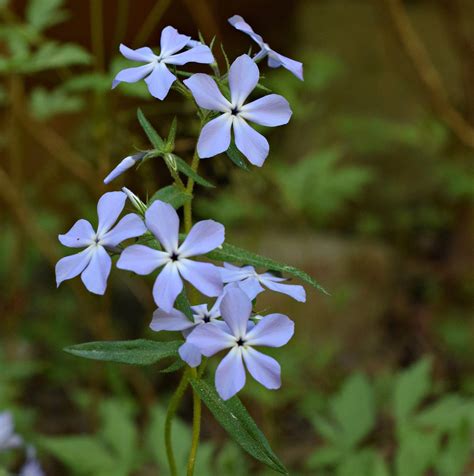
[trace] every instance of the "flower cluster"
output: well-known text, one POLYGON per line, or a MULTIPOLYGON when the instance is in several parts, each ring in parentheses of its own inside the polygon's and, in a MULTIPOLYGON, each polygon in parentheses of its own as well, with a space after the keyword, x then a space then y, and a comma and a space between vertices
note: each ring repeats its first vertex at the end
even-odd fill
MULTIPOLYGON (((281 347, 293 336, 294 324, 287 316, 275 313, 263 316, 253 313, 253 301, 265 290, 275 291, 289 296, 300 302, 307 300, 303 286, 287 283, 284 277, 268 272, 258 273, 252 265, 240 267, 225 262, 220 266, 208 261, 208 254, 223 247, 225 236, 224 226, 212 220, 204 220, 183 228, 186 234, 180 235, 181 224, 176 205, 158 199, 146 204, 126 188, 121 191, 107 192, 99 199, 97 207, 98 222, 96 230, 87 220, 78 220, 67 233, 59 236, 59 241, 69 248, 82 248, 81 252, 62 258, 56 265, 56 285, 80 275, 88 291, 104 295, 112 267, 113 257, 117 257, 116 268, 147 276, 156 272, 152 292, 157 307, 150 326, 153 331, 181 331, 184 340, 179 350, 180 357, 192 368, 200 365, 203 357, 210 357, 225 349, 227 353, 218 366, 215 377, 217 391, 223 399, 228 399, 241 390, 245 383, 247 370, 253 378, 269 389, 280 387, 280 365, 254 347, 281 347), (203 304, 192 306, 184 312, 182 301, 189 284, 204 296, 215 298, 213 305, 203 304), (138 213, 128 213, 119 220, 128 199, 138 213)), ((262 166, 269 153, 269 141, 252 125, 272 127, 288 124, 292 114, 288 101, 280 95, 270 94, 257 98, 249 98, 259 89, 260 73, 257 63, 266 56, 271 68, 282 66, 303 80, 303 65, 276 52, 237 14, 228 20, 235 28, 248 34, 262 49, 252 57, 245 53, 235 59, 225 74, 221 74, 210 47, 183 34, 170 26, 162 29, 159 54, 146 46, 133 50, 122 44, 119 50, 126 59, 144 64, 122 70, 114 78, 112 88, 123 82, 131 83, 144 79, 152 96, 162 101, 174 88, 197 106, 202 125, 196 147, 197 158, 203 159, 227 152, 233 144, 253 165, 262 166), (214 74, 190 74, 177 68, 188 63, 209 64, 214 74), (188 77, 181 82, 180 75, 188 77)), ((141 151, 125 157, 103 180, 107 185, 128 169, 148 158, 161 156, 166 160, 173 158, 171 169, 176 189, 190 197, 197 170, 187 165, 178 168, 173 157, 174 133, 172 138, 161 148, 162 138, 152 151, 141 151), (189 177, 188 188, 177 175, 180 171, 189 177)))
MULTIPOLYGON (((13 418, 11 412, 5 411, 0 413, 0 453, 9 450, 21 448, 25 446, 23 439, 15 433, 13 418)), ((20 471, 19 476, 44 476, 44 473, 36 457, 36 450, 31 446, 26 446, 26 461, 20 471)))

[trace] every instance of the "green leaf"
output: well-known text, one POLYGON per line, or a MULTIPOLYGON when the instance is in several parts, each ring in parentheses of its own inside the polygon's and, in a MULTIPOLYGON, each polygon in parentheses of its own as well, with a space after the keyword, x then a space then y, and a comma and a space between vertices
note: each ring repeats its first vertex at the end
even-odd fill
POLYGON ((174 149, 175 145, 175 141, 177 126, 177 120, 176 115, 173 119, 172 124, 171 124, 168 136, 166 143, 166 148, 168 152, 172 152, 174 149))
POLYGON ((288 474, 287 470, 278 458, 273 452, 267 440, 238 398, 234 397, 226 401, 221 399, 212 385, 200 379, 191 379, 190 381, 192 386, 217 420, 235 441, 246 451, 255 458, 281 474, 288 474))
POLYGON ((472 431, 466 421, 463 421, 454 431, 450 433, 448 441, 444 449, 438 454, 436 467, 440 476, 461 476, 467 468, 465 467, 469 461, 472 445, 471 441, 472 431))
POLYGON ((336 447, 330 446, 325 446, 316 449, 311 456, 307 459, 307 467, 311 469, 320 468, 333 465, 340 461, 343 456, 341 449, 336 447))
POLYGON ((165 187, 157 191, 149 200, 147 206, 149 207, 154 201, 159 200, 171 204, 176 210, 192 199, 192 195, 182 190, 173 184, 165 187))
POLYGON ((146 134, 148 138, 154 147, 156 149, 161 152, 165 150, 165 144, 163 140, 147 119, 139 107, 137 110, 137 117, 139 122, 146 134))
POLYGON ((52 438, 43 437, 37 440, 42 449, 52 454, 61 461, 64 465, 73 470, 74 474, 98 474, 102 472, 111 472, 117 465, 114 457, 96 438, 88 436, 65 436, 52 438))
POLYGON ((179 370, 183 367, 185 366, 185 362, 183 360, 179 359, 178 359, 163 370, 160 370, 160 373, 172 373, 179 370))
POLYGON ((176 162, 177 168, 180 172, 187 176, 191 178, 197 183, 203 186, 210 188, 216 187, 210 182, 203 178, 199 175, 181 158, 173 154, 172 155, 176 162))
POLYGON ((30 109, 35 117, 40 120, 44 120, 58 114, 76 112, 82 109, 84 102, 80 97, 71 95, 60 89, 56 89, 49 91, 42 87, 38 87, 33 90, 30 97, 30 109))
POLYGON ((41 45, 39 49, 26 61, 19 68, 21 72, 29 73, 75 65, 89 64, 91 59, 90 55, 86 50, 79 46, 71 43, 65 43, 61 44, 54 42, 48 42, 41 45))
POLYGON ((373 389, 365 376, 361 374, 355 374, 346 380, 340 392, 331 400, 331 408, 341 430, 340 439, 339 443, 348 448, 354 448, 372 429, 375 423, 374 400, 373 389))
POLYGON ((337 444, 340 438, 340 432, 335 428, 333 424, 329 422, 326 418, 316 415, 314 415, 311 420, 317 432, 327 440, 333 443, 333 444, 337 444))
POLYGON ((189 319, 194 322, 192 310, 185 290, 183 288, 183 290, 178 296, 175 302, 175 308, 184 313, 188 318, 189 319))
POLYGON ((218 261, 225 261, 233 263, 250 265, 265 268, 270 270, 289 274, 304 281, 324 293, 329 294, 326 290, 309 275, 303 271, 291 266, 279 263, 269 258, 264 257, 230 244, 224 243, 222 246, 205 255, 210 259, 218 261))
POLYGON ((47 28, 63 21, 69 17, 68 13, 60 8, 64 2, 63 0, 29 0, 26 10, 26 19, 29 24, 38 31, 41 31, 47 28))
POLYGON ((249 171, 250 169, 247 163, 242 156, 240 152, 237 148, 233 140, 226 152, 227 156, 229 157, 232 162, 240 168, 246 171, 249 171))
POLYGON ((182 345, 181 341, 164 342, 141 339, 136 340, 122 341, 102 341, 85 343, 66 347, 64 351, 73 355, 94 360, 106 361, 137 365, 151 365, 165 358, 178 356, 178 348, 182 345))
POLYGON ((428 358, 424 358, 406 370, 399 374, 395 383, 394 400, 394 411, 396 419, 399 424, 409 417, 410 415, 421 402, 428 392, 430 387, 430 380, 431 360, 428 358))

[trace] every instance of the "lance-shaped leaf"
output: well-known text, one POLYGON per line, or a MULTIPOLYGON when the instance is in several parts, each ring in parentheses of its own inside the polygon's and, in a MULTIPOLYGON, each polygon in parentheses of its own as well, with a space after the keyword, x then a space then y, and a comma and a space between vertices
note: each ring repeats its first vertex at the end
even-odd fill
POLYGON ((122 341, 106 341, 90 342, 66 347, 64 351, 73 355, 89 359, 137 365, 149 365, 154 364, 165 358, 172 357, 178 357, 178 350, 183 341, 162 342, 143 339, 136 340, 122 341))
POLYGON ((246 171, 249 171, 250 169, 247 163, 243 158, 240 152, 237 148, 234 142, 235 141, 232 141, 226 153, 232 162, 240 168, 246 171))
POLYGON ((166 142, 166 149, 168 152, 172 152, 174 150, 176 133, 177 127, 177 120, 176 115, 173 119, 166 142))
POLYGON ((175 209, 179 208, 189 201, 192 197, 192 195, 182 190, 175 185, 169 185, 157 191, 149 200, 147 206, 149 207, 154 201, 159 200, 171 204, 175 209))
POLYGON ((175 308, 184 313, 188 319, 194 322, 192 309, 191 308, 185 289, 183 289, 183 290, 178 296, 175 302, 175 308))
POLYGON ((327 291, 307 273, 295 267, 279 263, 269 258, 264 257, 246 250, 230 244, 224 243, 222 246, 205 255, 212 260, 229 262, 239 264, 245 264, 265 268, 270 270, 289 274, 313 286, 322 292, 329 295, 327 291))
POLYGON ((199 175, 181 158, 173 154, 171 154, 175 160, 178 171, 191 178, 197 183, 203 186, 210 188, 216 187, 210 182, 203 178, 199 175))
POLYGON ((287 475, 288 471, 273 451, 264 435, 238 398, 234 396, 230 399, 226 401, 222 400, 212 385, 205 381, 200 379, 191 379, 190 381, 193 388, 212 413, 216 419, 235 441, 246 451, 251 455, 258 460, 281 474, 287 475))
POLYGON ((139 107, 137 110, 137 117, 139 122, 146 134, 148 138, 156 150, 160 151, 165 151, 165 143, 157 132, 150 123, 143 113, 139 107))

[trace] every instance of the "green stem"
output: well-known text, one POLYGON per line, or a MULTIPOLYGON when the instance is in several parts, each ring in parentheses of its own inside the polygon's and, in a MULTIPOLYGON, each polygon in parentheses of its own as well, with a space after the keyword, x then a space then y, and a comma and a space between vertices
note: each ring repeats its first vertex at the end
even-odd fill
POLYGON ((170 401, 167 412, 165 422, 165 444, 169 467, 171 476, 177 476, 177 471, 175 459, 172 444, 172 421, 186 389, 189 383, 188 376, 191 369, 187 368, 184 372, 177 388, 170 401))
MULTIPOLYGON (((195 464, 199 442, 200 435, 201 417, 201 400, 197 392, 193 391, 193 422, 192 441, 190 453, 188 461, 187 470, 187 476, 193 476, 195 464)), ((191 373, 191 378, 197 378, 197 370, 192 368, 191 373)))
MULTIPOLYGON (((192 202, 191 200, 184 204, 184 221, 185 233, 189 233, 192 226, 192 202)), ((196 149, 194 153, 191 165, 191 168, 196 172, 198 168, 200 160, 196 149)), ((194 180, 189 176, 186 189, 187 193, 192 194, 194 186, 194 180)))

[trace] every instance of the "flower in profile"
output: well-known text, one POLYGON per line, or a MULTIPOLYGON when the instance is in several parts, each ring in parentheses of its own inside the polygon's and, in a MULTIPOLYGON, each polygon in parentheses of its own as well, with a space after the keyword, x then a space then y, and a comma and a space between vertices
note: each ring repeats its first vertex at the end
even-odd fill
POLYGON ((177 78, 174 74, 169 71, 167 65, 183 65, 190 62, 209 64, 214 63, 214 58, 209 47, 203 44, 197 42, 193 42, 190 37, 179 33, 174 27, 168 26, 163 29, 161 34, 160 49, 160 54, 156 55, 150 48, 144 47, 133 50, 122 44, 120 46, 120 51, 125 58, 134 61, 147 63, 141 66, 129 68, 120 71, 115 77, 112 84, 113 89, 121 82, 134 83, 144 78, 150 94, 156 98, 162 100, 166 97, 172 85, 177 78), (189 49, 180 53, 185 47, 189 47, 189 49))
POLYGON ((225 400, 230 398, 243 388, 246 380, 245 367, 255 380, 271 390, 281 387, 280 366, 276 360, 256 350, 254 346, 280 347, 286 344, 294 334, 294 324, 287 316, 280 314, 272 314, 265 316, 254 326, 248 326, 252 310, 251 300, 239 289, 234 287, 227 290, 222 300, 220 308, 222 316, 228 328, 211 324, 204 324, 195 328, 187 338, 187 343, 198 348, 202 355, 209 357, 225 349, 230 349, 217 368, 215 376, 216 389, 221 397, 225 400))
POLYGON ((236 146, 251 163, 257 166, 262 166, 269 152, 269 145, 265 137, 250 126, 247 121, 261 125, 273 127, 288 123, 292 113, 288 101, 280 95, 271 94, 246 104, 246 100, 258 83, 259 77, 259 71, 257 66, 248 55, 242 55, 235 60, 229 70, 229 83, 231 100, 226 99, 211 76, 199 73, 192 76, 184 82, 191 91, 198 105, 204 109, 221 112, 222 114, 208 122, 203 128, 198 139, 197 150, 200 158, 208 158, 224 152, 229 148, 231 140, 231 129, 233 129, 236 146))
POLYGON ((63 281, 76 277, 81 273, 81 279, 88 290, 93 293, 101 295, 105 293, 108 278, 111 268, 111 259, 106 249, 114 249, 124 240, 142 235, 146 232, 146 228, 141 218, 137 215, 132 213, 126 215, 114 226, 125 205, 127 195, 122 192, 107 192, 100 198, 97 206, 98 220, 97 232, 93 228, 91 223, 84 219, 78 220, 66 234, 58 236, 59 241, 65 246, 73 248, 85 248, 84 250, 76 254, 62 258, 56 265, 56 279, 58 287, 63 281))
POLYGON ((11 449, 19 447, 24 443, 21 437, 15 434, 14 427, 13 418, 10 412, 7 411, 0 413, 0 451, 11 449))
POLYGON ((145 214, 145 222, 147 227, 160 243, 164 251, 160 251, 143 245, 133 245, 128 247, 122 252, 117 264, 118 268, 132 271, 141 275, 149 274, 159 267, 163 267, 155 282, 153 289, 153 294, 156 304, 165 311, 170 312, 177 297, 183 288, 183 279, 189 282, 203 294, 207 296, 217 296, 222 292, 223 286, 218 267, 210 263, 197 262, 188 258, 207 253, 220 246, 225 238, 225 230, 223 225, 212 220, 200 221, 194 225, 181 245, 178 240, 180 223, 178 215, 174 208, 169 204, 156 200, 148 209, 145 214))
POLYGON ((27 450, 27 458, 26 462, 21 469, 19 476, 44 476, 45 474, 41 467, 39 462, 36 456, 36 452, 34 448, 30 446, 27 450))
POLYGON ((278 53, 272 49, 270 47, 259 34, 255 33, 251 26, 239 15, 235 15, 228 19, 229 23, 235 28, 249 35, 259 46, 262 50, 252 59, 259 60, 268 57, 268 66, 274 68, 282 66, 295 75, 298 79, 303 80, 303 64, 278 53))
POLYGON ((122 174, 143 159, 147 152, 141 152, 139 153, 125 157, 107 176, 104 180, 104 184, 108 184, 120 175, 122 174))
POLYGON ((221 276, 224 283, 237 283, 239 287, 243 290, 248 297, 252 300, 266 288, 289 296, 300 302, 306 302, 306 295, 304 287, 300 285, 295 285, 285 284, 286 278, 278 277, 268 272, 261 274, 257 273, 254 267, 249 265, 241 267, 234 266, 228 263, 224 263, 224 268, 221 268, 221 276))

